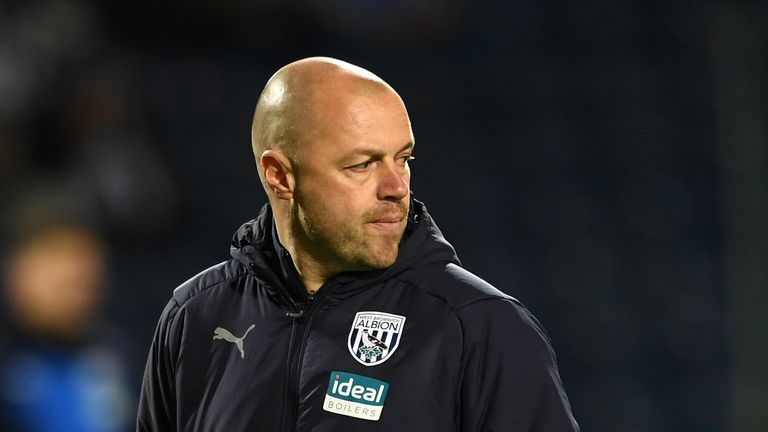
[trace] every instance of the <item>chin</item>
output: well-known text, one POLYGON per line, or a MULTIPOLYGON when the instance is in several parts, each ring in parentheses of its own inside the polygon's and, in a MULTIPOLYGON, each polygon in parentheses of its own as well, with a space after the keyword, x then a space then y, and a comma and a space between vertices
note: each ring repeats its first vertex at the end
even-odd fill
POLYGON ((367 266, 369 270, 378 270, 385 269, 389 267, 394 264, 395 260, 389 260, 385 261, 384 260, 380 261, 374 262, 369 262, 367 266))
POLYGON ((392 251, 380 252, 379 254, 373 253, 370 254, 367 264, 373 269, 383 269, 389 267, 394 264, 396 260, 398 255, 398 250, 396 246, 392 251))
POLYGON ((367 241, 358 242, 358 247, 348 249, 341 254, 343 261, 347 263, 347 269, 356 271, 377 270, 389 267, 395 263, 399 253, 399 242, 392 241, 388 241, 384 239, 375 239, 378 241, 371 241, 370 237, 367 241))

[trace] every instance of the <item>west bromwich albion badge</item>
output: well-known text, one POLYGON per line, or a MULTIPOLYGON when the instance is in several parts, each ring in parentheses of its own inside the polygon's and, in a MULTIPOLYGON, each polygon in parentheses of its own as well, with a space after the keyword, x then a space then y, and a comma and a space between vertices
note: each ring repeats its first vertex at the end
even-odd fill
POLYGON ((406 317, 387 313, 371 311, 365 311, 356 313, 348 338, 348 348, 353 357, 364 366, 373 366, 383 363, 395 352, 399 345, 406 317))

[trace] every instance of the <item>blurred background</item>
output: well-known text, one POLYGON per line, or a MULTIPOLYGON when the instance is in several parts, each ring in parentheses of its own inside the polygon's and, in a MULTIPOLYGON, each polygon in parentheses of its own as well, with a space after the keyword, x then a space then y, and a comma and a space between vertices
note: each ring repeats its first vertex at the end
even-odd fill
POLYGON ((530 2, 447 0, 226 0, 105 2, 80 0, 3 0, 0 4, 0 203, 3 305, 0 332, 0 405, 17 418, 1 420, 0 430, 51 430, 130 431, 146 353, 158 318, 174 287, 206 267, 227 259, 231 234, 265 204, 250 148, 250 119, 260 90, 276 68, 304 56, 323 55, 341 58, 374 71, 398 90, 408 106, 417 142, 412 184, 414 195, 426 203, 466 267, 522 301, 540 318, 552 338, 573 411, 584 431, 767 431, 768 422, 768 162, 768 3, 741 1, 530 2))

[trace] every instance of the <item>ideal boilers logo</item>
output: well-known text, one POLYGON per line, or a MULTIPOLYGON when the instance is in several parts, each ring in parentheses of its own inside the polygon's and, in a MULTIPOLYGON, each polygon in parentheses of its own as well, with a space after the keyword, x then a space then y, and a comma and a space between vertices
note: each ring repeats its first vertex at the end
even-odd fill
POLYGON ((332 371, 330 378, 323 407, 325 411, 366 420, 378 421, 382 412, 389 387, 389 383, 372 378, 340 371, 332 371))

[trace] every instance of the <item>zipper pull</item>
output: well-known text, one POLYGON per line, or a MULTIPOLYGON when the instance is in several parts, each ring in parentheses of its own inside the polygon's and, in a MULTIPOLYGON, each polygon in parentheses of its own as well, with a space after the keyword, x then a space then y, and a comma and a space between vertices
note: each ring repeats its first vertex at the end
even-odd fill
POLYGON ((309 307, 315 298, 316 291, 310 289, 307 293, 306 301, 294 312, 286 312, 286 316, 292 319, 299 319, 303 317, 306 311, 309 307))
POLYGON ((286 317, 296 320, 302 318, 304 315, 304 308, 303 308, 301 309, 300 309, 296 312, 286 312, 286 317))

